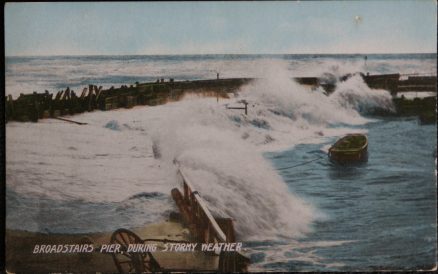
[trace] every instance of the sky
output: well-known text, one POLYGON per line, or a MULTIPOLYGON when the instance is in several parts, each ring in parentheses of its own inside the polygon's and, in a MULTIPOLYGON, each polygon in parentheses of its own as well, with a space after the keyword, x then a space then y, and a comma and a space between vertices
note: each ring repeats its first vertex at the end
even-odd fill
POLYGON ((75 55, 130 55, 153 54, 276 54, 329 53, 437 53, 437 5, 435 0, 377 1, 364 1, 303 1, 233 2, 95 2, 8 3, 5 6, 5 56, 75 55))

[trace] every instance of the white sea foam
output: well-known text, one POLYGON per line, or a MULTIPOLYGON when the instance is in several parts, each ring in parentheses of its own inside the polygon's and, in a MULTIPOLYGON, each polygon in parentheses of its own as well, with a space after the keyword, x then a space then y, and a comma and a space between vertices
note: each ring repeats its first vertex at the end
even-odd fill
POLYGON ((384 109, 390 111, 396 111, 392 101, 392 97, 388 91, 380 89, 370 89, 359 75, 355 75, 346 81, 339 83, 336 90, 330 97, 333 101, 338 103, 342 108, 347 109, 353 109, 365 114, 376 109, 384 109))
POLYGON ((245 250, 247 255, 257 257, 258 254, 263 254, 263 257, 250 265, 250 270, 255 272, 266 271, 263 265, 270 264, 269 271, 284 271, 284 267, 281 263, 293 261, 293 264, 297 262, 311 264, 311 265, 322 269, 326 269, 332 267, 342 267, 344 264, 332 261, 328 262, 326 258, 325 258, 314 253, 316 249, 321 249, 350 243, 355 241, 328 241, 308 242, 304 242, 289 240, 288 243, 267 244, 267 246, 260 246, 245 250), (277 269, 275 266, 276 262, 278 264, 277 269))

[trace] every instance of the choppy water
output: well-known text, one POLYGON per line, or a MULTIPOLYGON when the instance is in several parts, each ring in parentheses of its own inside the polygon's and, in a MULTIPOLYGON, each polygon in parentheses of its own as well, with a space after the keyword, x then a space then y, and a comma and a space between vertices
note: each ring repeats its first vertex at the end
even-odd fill
MULTIPOLYGON (((434 155, 436 144, 436 125, 420 126, 416 119, 381 119, 366 125, 369 141, 369 158, 367 163, 355 166, 339 166, 330 162, 326 157, 299 167, 282 170, 280 172, 291 190, 315 204, 327 217, 313 224, 313 231, 301 243, 309 243, 321 241, 346 242, 339 245, 316 249, 315 254, 320 256, 318 270, 327 270, 326 266, 332 263, 338 263, 343 266, 327 269, 351 271, 359 269, 367 270, 386 269, 432 269, 436 260, 436 183, 434 155)), ((326 144, 332 144, 335 140, 321 144, 300 145, 291 150, 268 155, 277 168, 292 166, 326 155, 324 149, 326 144)), ((296 262, 292 256, 285 256, 291 259, 267 264, 268 269, 283 269, 287 267, 299 270, 313 270, 316 266, 310 262, 296 262)))
POLYGON ((391 98, 387 91, 369 89, 357 75, 338 85, 334 93, 327 97, 319 90, 311 91, 293 82, 291 76, 321 76, 336 79, 344 74, 359 72, 436 74, 436 54, 420 55, 369 55, 366 64, 360 55, 256 55, 36 57, 7 57, 6 62, 6 93, 16 97, 21 93, 55 91, 68 87, 79 90, 91 83, 107 87, 166 78, 178 80, 215 78, 218 71, 222 77, 258 77, 262 79, 242 89, 237 96, 218 102, 213 98, 192 98, 156 107, 138 107, 128 110, 86 113, 75 116, 76 120, 87 122, 87 126, 74 126, 50 119, 35 123, 8 123, 6 128, 7 228, 47 232, 81 232, 110 231, 120 227, 135 227, 165 219, 174 206, 169 195, 171 188, 177 186, 175 159, 185 167, 214 214, 235 217, 238 236, 244 241, 252 260, 251 270, 274 270, 278 271, 404 269, 430 268, 436 260, 436 178, 435 173, 436 126, 420 126, 415 118, 387 119, 367 116, 368 110, 378 107, 392 109, 391 98), (369 138, 369 161, 362 166, 338 167, 327 160, 326 150, 338 137, 351 132, 365 132, 369 138), (237 105, 240 98, 250 102, 248 115, 226 109, 226 105, 237 105), (153 145, 160 150, 161 158, 154 157, 153 145))

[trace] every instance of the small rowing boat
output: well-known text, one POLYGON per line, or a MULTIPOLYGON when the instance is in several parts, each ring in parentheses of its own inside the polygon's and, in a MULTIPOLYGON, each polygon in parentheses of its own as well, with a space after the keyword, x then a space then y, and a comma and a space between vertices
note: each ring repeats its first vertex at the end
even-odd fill
POLYGON ((367 136, 363 134, 348 134, 340 139, 330 148, 328 153, 330 160, 341 163, 358 162, 366 161, 368 157, 368 153, 367 149, 368 147, 368 143, 367 136))

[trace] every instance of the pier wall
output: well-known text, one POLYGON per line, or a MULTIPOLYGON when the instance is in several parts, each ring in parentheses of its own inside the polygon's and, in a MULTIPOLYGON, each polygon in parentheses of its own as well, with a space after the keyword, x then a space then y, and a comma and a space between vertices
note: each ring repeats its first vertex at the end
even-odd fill
MULTIPOLYGON (((194 81, 177 81, 160 79, 155 82, 147 83, 138 83, 129 86, 123 85, 118 88, 112 87, 104 90, 101 86, 91 85, 83 89, 80 94, 68 88, 53 94, 47 91, 43 93, 21 94, 15 101, 10 95, 5 98, 5 115, 6 121, 36 122, 40 119, 47 118, 52 118, 97 110, 107 111, 120 108, 131 108, 138 105, 146 105, 151 106, 163 104, 172 101, 177 101, 186 95, 192 93, 207 96, 222 97, 226 98, 229 93, 237 92, 239 88, 255 79, 249 78, 232 78, 230 79, 198 80, 194 81)), ((437 92, 436 76, 424 76, 412 75, 408 76, 399 74, 373 75, 361 75, 366 84, 372 89, 384 89, 390 91, 394 97, 394 101, 399 115, 416 115, 426 111, 430 112, 436 109, 429 103, 433 99, 419 100, 412 103, 396 99, 397 92, 408 92, 412 91, 419 92, 437 92)), ((314 87, 321 87, 328 93, 334 92, 337 82, 331 82, 326 79, 314 77, 299 77, 293 79, 301 84, 314 87)), ((348 74, 337 80, 344 81, 353 75, 348 74)))
POLYGON ((171 78, 167 83, 163 80, 152 83, 147 83, 128 86, 123 85, 118 88, 111 87, 105 90, 94 85, 90 85, 82 91, 80 95, 68 88, 66 90, 58 91, 55 95, 46 91, 43 93, 22 94, 14 101, 10 95, 6 97, 5 104, 5 111, 6 121, 19 121, 24 122, 29 121, 36 122, 40 119, 47 118, 55 118, 60 116, 69 115, 97 110, 106 111, 121 108, 131 108, 137 105, 147 105, 151 106, 163 104, 170 101, 177 101, 187 94, 193 93, 208 96, 227 97, 228 93, 236 92, 241 86, 249 82, 252 79, 241 78, 236 79, 224 79, 174 82, 171 78))
POLYGON ((424 91, 431 92, 437 92, 437 76, 422 76, 394 74, 386 74, 384 75, 362 75, 365 82, 370 88, 379 89, 384 89, 390 91, 394 95, 400 92, 407 92, 411 91, 420 92, 424 91), (405 79, 402 78, 407 76, 407 78, 405 79))

